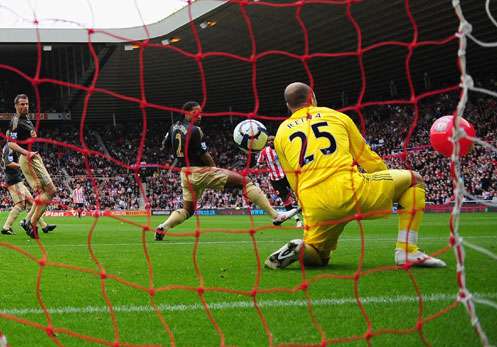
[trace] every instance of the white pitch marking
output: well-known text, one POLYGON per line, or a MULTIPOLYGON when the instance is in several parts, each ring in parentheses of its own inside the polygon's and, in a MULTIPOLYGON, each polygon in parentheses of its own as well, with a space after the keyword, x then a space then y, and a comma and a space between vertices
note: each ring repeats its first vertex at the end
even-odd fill
POLYGON ((473 297, 473 301, 480 304, 489 306, 494 308, 497 309, 497 303, 494 302, 490 300, 483 298, 476 297, 478 298, 473 297))
MULTIPOLYGON (((185 242, 176 242, 173 240, 178 238, 176 237, 172 238, 167 239, 173 242, 156 242, 152 240, 148 241, 148 245, 167 246, 188 245, 192 245, 195 241, 185 242)), ((250 240, 245 241, 241 240, 225 241, 205 241, 201 240, 200 244, 208 245, 231 244, 253 244, 250 240)), ((112 247, 119 246, 131 246, 142 245, 142 242, 130 243, 103 243, 93 242, 92 244, 93 248, 104 247, 108 246, 112 247)), ((69 247, 87 247, 86 243, 82 244, 43 244, 46 248, 69 247)), ((366 238, 366 242, 388 242, 390 243, 395 241, 394 237, 390 238, 366 238)), ((464 239, 496 239, 497 235, 483 235, 481 236, 465 236, 464 239)), ((421 237, 420 241, 433 241, 448 242, 448 239, 441 237, 421 237)), ((283 243, 287 240, 280 239, 282 240, 257 240, 256 243, 283 243)), ((362 240, 359 238, 349 238, 345 237, 340 239, 340 242, 356 242, 362 240)), ((38 245, 27 245, 23 248, 29 248, 33 247, 38 248, 38 245)))
POLYGON ((480 246, 470 243, 465 239, 468 237, 463 237, 463 242, 464 246, 470 248, 487 256, 495 260, 497 260, 497 255, 496 255, 490 251, 480 246))
MULTIPOLYGON (((386 304, 409 303, 417 303, 419 299, 417 296, 379 296, 377 297, 362 297, 360 301, 364 304, 386 304)), ((82 314, 107 313, 109 309, 105 306, 89 306, 85 307, 64 307, 48 308, 49 314, 82 314)), ((307 300, 259 300, 258 305, 263 308, 272 307, 302 307, 307 306, 307 300)), ((253 308, 253 301, 237 301, 235 302, 214 302, 208 303, 209 309, 214 310, 239 309, 246 309, 253 308)), ((201 311, 205 308, 199 304, 179 304, 175 305, 161 304, 158 307, 160 311, 167 312, 201 311)), ((356 304, 356 299, 349 297, 345 298, 316 299, 312 300, 312 306, 336 306, 356 304)), ((127 313, 142 312, 154 312, 151 306, 140 305, 117 305, 112 307, 115 312, 127 313)), ((0 313, 15 315, 38 314, 43 314, 42 310, 38 308, 0 308, 0 313)), ((456 300, 457 294, 450 294, 439 293, 423 296, 424 302, 439 302, 456 300)), ((473 293, 473 297, 477 300, 488 302, 486 299, 497 299, 497 293, 473 293)))

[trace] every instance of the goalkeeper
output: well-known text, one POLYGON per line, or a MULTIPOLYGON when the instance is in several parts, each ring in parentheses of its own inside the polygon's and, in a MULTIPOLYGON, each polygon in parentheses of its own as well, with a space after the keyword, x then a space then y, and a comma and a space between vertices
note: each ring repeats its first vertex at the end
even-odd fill
POLYGON ((422 220, 425 203, 425 188, 422 178, 418 173, 407 170, 389 170, 383 161, 366 143, 352 120, 346 115, 326 107, 318 107, 314 93, 307 84, 296 82, 287 86, 284 93, 285 100, 292 115, 280 125, 274 143, 277 154, 291 187, 298 197, 303 213, 305 226, 303 239, 292 240, 268 257, 265 262, 266 266, 273 269, 283 268, 298 259, 300 250, 303 246, 303 261, 305 266, 326 266, 329 262, 331 252, 336 249, 338 239, 348 221, 357 213, 367 219, 391 213, 393 202, 399 203, 399 229, 394 258, 397 265, 401 265, 407 262, 417 266, 436 267, 446 267, 445 263, 420 251, 417 245, 418 231, 422 220), (368 173, 361 173, 356 166, 360 166, 368 173))

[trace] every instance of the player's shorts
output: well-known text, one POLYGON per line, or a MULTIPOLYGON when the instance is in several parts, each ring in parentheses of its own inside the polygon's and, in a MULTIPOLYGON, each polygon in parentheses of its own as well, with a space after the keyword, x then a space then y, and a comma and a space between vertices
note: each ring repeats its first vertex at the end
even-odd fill
POLYGON ((283 201, 285 201, 288 197, 291 191, 288 181, 286 177, 281 178, 283 179, 277 180, 270 180, 271 186, 275 189, 282 200, 283 201))
POLYGON ((8 190, 13 201, 14 205, 24 201, 27 200, 31 200, 33 199, 31 194, 23 182, 18 182, 18 183, 8 186, 8 190))
POLYGON ((74 203, 74 207, 80 209, 82 209, 84 207, 84 203, 74 203))
POLYGON ((204 190, 210 188, 216 190, 223 190, 230 174, 229 170, 213 167, 192 167, 188 168, 182 168, 180 175, 183 195, 183 201, 196 201, 200 199, 204 190), (188 176, 187 173, 189 169, 190 174, 188 176))
POLYGON ((35 191, 38 191, 44 187, 46 187, 51 184, 53 184, 51 177, 44 165, 43 161, 40 155, 36 153, 31 159, 31 161, 28 161, 27 157, 23 155, 20 155, 19 162, 22 172, 31 188, 35 191))
POLYGON ((388 170, 368 174, 356 173, 351 177, 350 172, 327 180, 307 190, 300 192, 300 201, 305 223, 304 242, 314 247, 320 255, 323 261, 328 261, 330 252, 336 249, 338 239, 346 224, 359 212, 358 206, 364 219, 378 218, 390 215, 396 191, 403 192, 411 186, 412 178, 410 171, 406 170, 388 170))

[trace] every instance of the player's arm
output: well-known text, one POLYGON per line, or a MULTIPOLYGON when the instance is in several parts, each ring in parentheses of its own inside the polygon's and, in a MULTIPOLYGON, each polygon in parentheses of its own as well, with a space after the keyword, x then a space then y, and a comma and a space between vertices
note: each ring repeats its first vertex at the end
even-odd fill
POLYGON ((32 152, 25 149, 18 145, 17 143, 8 141, 8 144, 9 148, 16 152, 26 156, 29 158, 36 154, 38 152, 32 152))
POLYGON ((160 151, 161 150, 165 150, 167 142, 168 142, 170 135, 170 131, 168 131, 164 137, 161 143, 160 151))
POLYGON ((19 164, 14 162, 10 162, 10 163, 4 165, 8 168, 16 169, 21 167, 20 166, 19 164))
POLYGON ((12 141, 16 139, 11 137, 11 132, 9 129, 6 134, 8 138, 7 140, 8 146, 10 149, 22 155, 24 155, 29 158, 36 154, 38 152, 32 152, 25 149, 20 146, 14 141, 12 141))
POLYGON ((16 162, 14 160, 13 154, 11 149, 8 146, 3 148, 2 155, 2 166, 5 170, 5 168, 10 168, 15 169, 20 168, 20 165, 16 162))
POLYGON ((343 119, 345 123, 349 136, 350 146, 350 151, 355 161, 368 173, 386 170, 389 169, 382 159, 376 152, 372 151, 368 144, 367 144, 359 130, 351 118, 341 113, 341 119, 343 119))

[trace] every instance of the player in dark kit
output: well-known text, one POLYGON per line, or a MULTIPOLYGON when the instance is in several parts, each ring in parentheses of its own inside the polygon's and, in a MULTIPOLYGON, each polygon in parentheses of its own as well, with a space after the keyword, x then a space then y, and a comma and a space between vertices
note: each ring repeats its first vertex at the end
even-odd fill
POLYGON ((201 197, 203 192, 206 188, 221 190, 225 188, 241 188, 245 187, 244 192, 249 200, 261 208, 272 217, 274 225, 279 225, 296 214, 298 209, 280 213, 272 208, 264 192, 247 178, 235 172, 225 169, 215 167, 214 161, 207 148, 201 128, 195 125, 201 118, 201 107, 197 102, 191 101, 182 106, 185 113, 184 119, 172 125, 163 142, 171 147, 177 166, 182 168, 180 173, 183 196, 183 207, 172 212, 168 219, 156 228, 155 239, 158 241, 163 240, 165 233, 170 229, 182 223, 194 214, 196 203, 201 197))
MULTIPOLYGON (((2 151, 2 159, 1 163, 4 170, 6 185, 12 199, 14 205, 12 207, 1 231, 2 234, 10 235, 15 233, 13 232, 12 225, 20 213, 24 209, 29 210, 26 219, 21 220, 21 227, 29 232, 28 223, 26 220, 30 220, 35 208, 33 204, 33 198, 31 194, 24 184, 20 165, 17 163, 18 159, 18 154, 9 148, 8 144, 5 144, 2 151)), ((38 222, 42 228, 43 232, 47 233, 55 229, 56 225, 47 224, 41 216, 38 222)))
POLYGON ((24 94, 20 94, 15 97, 14 101, 16 112, 10 123, 9 128, 7 132, 9 148, 19 154, 19 164, 22 172, 34 193, 38 194, 34 207, 34 211, 28 224, 29 231, 27 232, 30 237, 34 238, 38 238, 37 225, 39 219, 43 214, 47 206, 55 194, 56 189, 40 155, 36 152, 28 150, 29 146, 25 141, 38 136, 32 123, 28 118, 29 110, 29 102, 28 97, 24 94))

